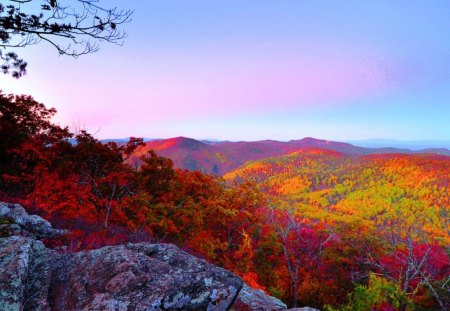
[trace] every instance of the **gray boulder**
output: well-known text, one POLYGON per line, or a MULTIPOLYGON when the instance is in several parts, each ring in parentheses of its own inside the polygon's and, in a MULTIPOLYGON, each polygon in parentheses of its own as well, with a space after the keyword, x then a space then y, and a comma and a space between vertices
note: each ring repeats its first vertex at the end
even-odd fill
POLYGON ((192 256, 169 244, 151 244, 145 243, 108 247, 95 250, 70 254, 60 254, 52 250, 46 249, 42 242, 24 236, 14 236, 0 239, 0 302, 1 310, 9 311, 24 310, 153 310, 228 310, 233 303, 242 286, 241 279, 228 271, 214 266, 192 256))
POLYGON ((45 248, 42 242, 30 238, 19 236, 13 236, 8 238, 0 238, 0 302, 1 310, 7 311, 26 310, 50 310, 49 307, 47 297, 50 281, 50 265, 49 256, 51 252, 45 248))
POLYGON ((139 243, 110 247, 106 247, 95 250, 70 254, 57 254, 52 265, 52 277, 50 289, 50 299, 53 309, 58 310, 218 310, 227 310, 234 301, 242 286, 242 280, 230 272, 207 263, 184 252, 174 245, 160 244, 139 243))
POLYGON ((257 289, 250 288, 245 282, 243 287, 239 294, 238 298, 234 306, 233 305, 233 310, 260 310, 271 311, 284 310, 288 307, 282 301, 274 297, 267 295, 264 291, 257 289))
POLYGON ((36 215, 29 215, 21 205, 17 204, 11 204, 0 202, 0 219, 3 219, 12 223, 11 225, 2 225, 2 230, 6 231, 10 231, 11 234, 17 235, 34 236, 38 238, 47 238, 52 237, 66 233, 66 231, 53 228, 49 222, 36 215))

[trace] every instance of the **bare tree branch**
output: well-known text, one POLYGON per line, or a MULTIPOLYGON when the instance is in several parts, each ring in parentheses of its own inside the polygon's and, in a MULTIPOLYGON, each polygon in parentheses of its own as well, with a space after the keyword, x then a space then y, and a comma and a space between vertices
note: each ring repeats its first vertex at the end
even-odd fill
POLYGON ((0 59, 4 61, 0 69, 6 74, 11 73, 13 77, 18 78, 26 74, 27 63, 13 51, 4 51, 8 48, 21 48, 41 42, 46 42, 55 47, 59 54, 75 57, 99 51, 99 42, 105 42, 122 45, 127 35, 119 26, 131 21, 132 10, 122 10, 115 7, 111 8, 105 8, 99 5, 100 0, 8 0, 6 4, 0 3, 0 59))

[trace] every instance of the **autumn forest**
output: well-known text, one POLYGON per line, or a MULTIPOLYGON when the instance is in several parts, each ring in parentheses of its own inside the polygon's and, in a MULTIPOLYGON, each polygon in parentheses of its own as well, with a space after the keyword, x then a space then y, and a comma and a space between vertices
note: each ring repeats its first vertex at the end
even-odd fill
POLYGON ((317 1, 285 0, 205 1, 1 0, 0 5, 0 311, 101 310, 116 311, 165 310, 252 311, 395 311, 450 310, 450 5, 448 1, 317 1))
POLYGON ((248 284, 282 300, 289 306, 308 306, 328 310, 449 310, 450 266, 449 254, 450 236, 450 156, 429 153, 354 152, 350 145, 339 145, 327 148, 327 144, 316 146, 309 139, 307 146, 297 144, 288 148, 275 147, 273 142, 266 142, 265 149, 249 154, 242 152, 242 143, 228 148, 227 154, 218 152, 221 143, 206 143, 180 138, 167 141, 145 142, 140 138, 130 138, 128 142, 103 142, 84 130, 73 132, 52 122, 56 111, 36 101, 30 96, 0 94, 0 201, 20 203, 29 210, 49 220, 57 227, 71 229, 66 236, 45 241, 49 247, 66 251, 79 251, 130 242, 145 241, 176 244, 189 253, 234 272, 248 284), (170 147, 170 157, 160 156, 170 147))

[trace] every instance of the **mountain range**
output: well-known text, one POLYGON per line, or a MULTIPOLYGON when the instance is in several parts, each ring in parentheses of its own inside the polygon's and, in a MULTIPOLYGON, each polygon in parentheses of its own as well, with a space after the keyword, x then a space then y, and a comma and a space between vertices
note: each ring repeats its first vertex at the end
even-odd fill
POLYGON ((430 148, 434 148, 438 149, 443 148, 450 149, 450 140, 420 140, 408 141, 388 139, 369 139, 365 140, 361 140, 345 141, 354 145, 363 147, 372 148, 386 147, 387 146, 397 148, 402 148, 414 150, 421 150, 430 148))
POLYGON ((340 153, 348 155, 361 156, 375 154, 395 153, 406 154, 429 153, 450 156, 450 150, 443 148, 431 148, 419 150, 402 149, 389 147, 377 148, 371 148, 356 146, 349 143, 317 139, 309 137, 297 140, 291 140, 286 142, 273 140, 248 141, 240 141, 236 142, 226 141, 202 141, 184 137, 175 137, 175 138, 147 141, 144 146, 140 147, 135 154, 135 159, 146 153, 150 150, 154 150, 158 155, 172 159, 175 167, 190 170, 198 170, 208 174, 223 175, 239 167, 247 162, 285 155, 298 151, 308 149, 320 149, 336 151, 340 153))

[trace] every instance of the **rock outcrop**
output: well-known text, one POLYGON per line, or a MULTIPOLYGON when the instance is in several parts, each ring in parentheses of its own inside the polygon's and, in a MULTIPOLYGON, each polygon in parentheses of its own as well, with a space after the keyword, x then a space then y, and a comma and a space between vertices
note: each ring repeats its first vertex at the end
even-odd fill
POLYGON ((60 254, 45 247, 42 242, 24 236, 12 236, 0 239, 0 304, 2 310, 150 310, 228 310, 234 301, 242 286, 242 281, 232 273, 189 255, 173 245, 144 243, 102 248, 91 251, 68 254, 60 254))
POLYGON ((227 270, 216 267, 184 252, 174 245, 142 243, 105 247, 96 250, 74 253, 61 253, 47 248, 38 238, 58 236, 66 231, 52 228, 49 222, 36 215, 29 215, 21 205, 0 203, 0 309, 5 311, 26 310, 139 310, 228 310, 240 292, 243 284, 241 279, 227 270))
POLYGON ((50 260, 51 251, 45 248, 44 244, 31 238, 20 236, 13 236, 6 238, 0 238, 0 302, 1 310, 5 311, 28 310, 49 310, 48 300, 47 298, 50 280, 50 260))
POLYGON ((17 204, 11 204, 0 202, 0 220, 4 220, 0 224, 0 230, 10 235, 14 235, 33 236, 37 238, 45 238, 57 236, 65 233, 65 230, 54 229, 49 222, 36 215, 29 215, 23 207, 17 204))
POLYGON ((19 205, 0 203, 0 234, 0 247, 0 309, 5 311, 28 310, 44 311, 55 310, 109 310, 113 311, 138 310, 229 310, 233 303, 238 300, 232 310, 281 310, 287 308, 282 302, 275 298, 267 296, 263 291, 252 289, 243 283, 241 279, 227 270, 217 267, 190 255, 173 245, 142 243, 103 247, 95 250, 73 253, 61 253, 47 248, 38 238, 55 236, 65 231, 52 228, 50 223, 39 217, 30 215, 19 205))
POLYGON ((250 287, 244 283, 236 302, 232 309, 237 310, 250 310, 273 311, 284 310, 288 307, 282 301, 274 297, 266 295, 264 291, 258 289, 254 289, 250 287))
POLYGON ((70 254, 56 254, 53 259, 52 268, 52 277, 50 287, 50 299, 52 308, 56 310, 216 310, 227 310, 234 301, 242 286, 242 280, 230 272, 207 263, 184 252, 174 245, 140 243, 109 247, 105 247, 95 250, 70 254))

